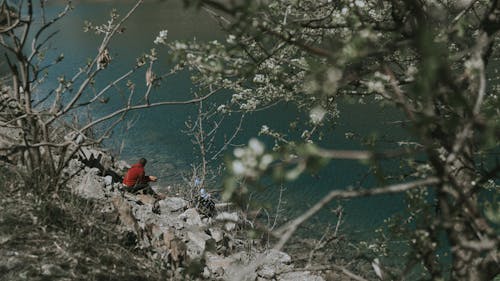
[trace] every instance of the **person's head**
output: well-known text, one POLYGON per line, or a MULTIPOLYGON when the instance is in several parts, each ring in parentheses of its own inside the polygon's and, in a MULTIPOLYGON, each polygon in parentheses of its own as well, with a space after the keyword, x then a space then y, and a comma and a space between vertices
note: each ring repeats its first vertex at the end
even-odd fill
POLYGON ((144 158, 140 158, 138 163, 142 165, 143 166, 145 166, 147 162, 148 161, 144 158))

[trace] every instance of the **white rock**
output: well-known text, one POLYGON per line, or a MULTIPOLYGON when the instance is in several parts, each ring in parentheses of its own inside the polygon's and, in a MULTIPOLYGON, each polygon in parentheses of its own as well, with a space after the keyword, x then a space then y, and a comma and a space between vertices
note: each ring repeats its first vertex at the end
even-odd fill
POLYGON ((179 214, 178 218, 184 221, 189 226, 203 226, 200 215, 198 213, 195 208, 190 208, 180 215, 179 214))
POLYGON ((158 202, 160 209, 161 213, 181 211, 187 208, 188 202, 185 200, 181 198, 175 197, 168 197, 158 202))
POLYGON ((83 167, 83 163, 80 161, 76 159, 71 159, 68 164, 67 169, 68 174, 72 175, 76 173, 83 167))
POLYGON ((211 236, 215 241, 217 243, 221 241, 222 241, 223 237, 223 233, 220 229, 214 228, 209 228, 209 229, 211 236))
POLYGON ((232 213, 224 212, 217 215, 216 220, 226 222, 224 226, 225 230, 230 231, 234 230, 236 227, 236 221, 237 223, 239 218, 237 213, 235 212, 232 213))
POLYGON ((276 274, 275 269, 273 266, 266 264, 265 264, 257 271, 258 276, 262 277, 266 279, 272 279, 276 274))
POLYGON ((112 185, 113 181, 113 180, 112 176, 109 175, 104 177, 104 181, 106 185, 112 185))
POLYGON ((324 279, 320 276, 314 275, 309 272, 309 271, 304 271, 300 272, 290 272, 284 273, 279 275, 277 279, 279 281, 324 281, 324 279))
POLYGON ((286 265, 290 264, 292 260, 290 256, 287 254, 283 252, 274 249, 270 249, 264 252, 264 253, 266 260, 268 263, 277 264, 277 263, 286 265))
POLYGON ((235 261, 232 257, 224 257, 210 253, 206 253, 206 264, 208 268, 211 272, 217 272, 218 268, 222 269, 227 268, 235 261))
MULTIPOLYGON (((89 174, 97 176, 100 174, 100 170, 97 168, 90 168, 88 171, 89 174)), ((99 177, 101 178, 100 175, 99 177)))
POLYGON ((121 160, 114 162, 114 166, 117 170, 122 171, 124 171, 132 167, 130 166, 132 165, 130 165, 126 162, 122 160, 121 160))
POLYGON ((101 199, 105 197, 104 189, 104 183, 102 177, 98 176, 99 170, 94 168, 89 170, 89 172, 85 175, 83 177, 79 183, 72 182, 69 186, 72 188, 75 193, 85 198, 90 199, 101 199))
POLYGON ((151 207, 152 206, 146 205, 141 205, 133 204, 133 212, 134 216, 137 220, 140 226, 144 228, 146 224, 155 223, 157 223, 158 220, 158 216, 152 212, 151 207))
POLYGON ((187 257, 191 260, 196 260, 201 258, 204 252, 204 249, 198 246, 197 244, 193 243, 187 243, 186 245, 187 249, 186 251, 187 257))
POLYGON ((259 276, 262 278, 271 279, 276 278, 276 275, 280 272, 286 272, 294 267, 291 264, 291 257, 285 253, 272 249, 262 253, 250 254, 237 254, 230 256, 239 261, 230 265, 226 270, 228 280, 251 280, 246 278, 249 276, 254 280, 259 276))
POLYGON ((197 259, 201 257, 205 251, 206 249, 206 241, 210 239, 211 239, 211 237, 203 232, 199 231, 188 231, 187 234, 188 241, 186 245, 187 245, 187 253, 190 259, 197 259))
POLYGON ((209 267, 205 267, 202 274, 203 278, 208 279, 211 277, 211 273, 209 269, 207 268, 209 267))

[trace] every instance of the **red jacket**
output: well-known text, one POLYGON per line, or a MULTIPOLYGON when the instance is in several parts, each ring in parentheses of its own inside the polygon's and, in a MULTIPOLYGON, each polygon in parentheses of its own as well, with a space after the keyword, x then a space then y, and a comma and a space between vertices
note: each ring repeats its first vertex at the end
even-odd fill
POLYGON ((136 183, 145 183, 150 181, 150 180, 149 176, 145 176, 145 172, 144 167, 140 163, 136 163, 128 170, 123 180, 123 184, 128 187, 132 187, 136 185, 136 183))

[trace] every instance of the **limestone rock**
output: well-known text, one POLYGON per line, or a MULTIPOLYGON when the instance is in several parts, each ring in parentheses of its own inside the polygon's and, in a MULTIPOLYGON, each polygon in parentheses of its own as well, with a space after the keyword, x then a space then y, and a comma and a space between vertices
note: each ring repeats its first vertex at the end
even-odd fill
POLYGON ((203 232, 199 231, 188 231, 187 234, 188 241, 187 244, 187 253, 188 257, 192 260, 198 259, 202 256, 206 249, 207 240, 211 239, 211 237, 203 232))
POLYGON ((158 202, 160 208, 160 212, 162 213, 171 212, 175 212, 184 210, 188 206, 188 202, 185 200, 181 198, 175 197, 168 197, 158 202))
POLYGON ((188 240, 189 238, 189 243, 193 243, 204 250, 205 250, 206 242, 207 240, 211 239, 211 237, 203 232, 199 231, 188 231, 187 234, 188 240))
POLYGON ((82 178, 80 183, 73 184, 72 188, 75 193, 85 198, 90 199, 102 199, 106 196, 103 189, 104 187, 104 183, 102 177, 98 176, 99 170, 95 168, 91 168, 93 169, 89 169, 88 173, 82 178))
MULTIPOLYGON (((163 239, 159 239, 161 238, 162 234, 164 234, 164 228, 161 227, 155 224, 147 224, 146 227, 147 232, 148 232, 150 237, 155 241, 157 241, 164 240, 164 237, 163 239)), ((164 241, 160 241, 162 242, 164 241)))
POLYGON ((198 212, 193 208, 187 210, 178 217, 180 219, 184 221, 189 226, 202 226, 202 223, 201 218, 198 212))
POLYGON ((223 240, 224 236, 222 231, 220 229, 214 228, 209 228, 209 231, 211 236, 214 240, 217 244, 218 243, 223 240))
POLYGON ((236 227, 236 222, 238 222, 239 218, 237 213, 235 212, 232 213, 224 212, 217 215, 216 220, 225 222, 224 226, 225 230, 230 231, 234 230, 236 227))
POLYGON ((163 232, 163 237, 164 243, 167 248, 170 248, 171 246, 171 242, 176 238, 174 230, 168 227, 163 227, 165 228, 161 228, 163 232))
POLYGON ((259 276, 266 279, 273 279, 281 272, 288 271, 294 267, 291 264, 291 257, 287 254, 273 249, 271 249, 261 253, 239 253, 232 256, 236 262, 232 263, 230 267, 226 268, 226 273, 228 280, 255 280, 259 276))
POLYGON ((138 200, 144 204, 151 205, 153 205, 154 204, 156 200, 153 196, 145 194, 139 194, 136 196, 138 200))
POLYGON ((234 264, 230 267, 225 269, 226 270, 225 275, 226 276, 227 276, 225 280, 251 281, 252 281, 256 280, 258 276, 254 266, 247 266, 247 264, 234 264))
POLYGON ((264 264, 258 271, 257 273, 258 275, 259 276, 266 279, 272 279, 276 274, 275 268, 274 267, 270 265, 264 264))
POLYGON ((126 162, 122 160, 121 160, 114 162, 114 168, 119 171, 124 172, 130 168, 132 167, 126 162))
POLYGON ((257 260, 261 260, 260 266, 258 266, 257 271, 259 276, 270 279, 274 277, 277 273, 291 269, 293 267, 291 264, 291 257, 287 254, 283 252, 274 249, 270 249, 262 253, 260 258, 257 258, 257 260))
POLYGON ((208 279, 211 277, 211 273, 209 269, 207 268, 209 267, 204 267, 204 269, 202 275, 203 278, 208 279))
POLYGON ((324 279, 320 276, 314 275, 312 274, 308 271, 301 271, 297 272, 290 272, 284 273, 279 275, 277 279, 279 281, 324 281, 324 279))
POLYGON ((183 221, 177 217, 170 215, 172 214, 166 213, 161 213, 161 214, 157 216, 157 223, 162 227, 170 227, 175 229, 180 230, 184 228, 184 221, 183 221))
MULTIPOLYGON (((109 217, 109 221, 115 221, 118 216, 124 228, 133 234, 140 247, 144 249, 151 249, 155 257, 164 259, 172 264, 173 268, 182 269, 191 262, 204 258, 206 265, 202 274, 205 279, 240 280, 288 280, 323 281, 322 277, 316 276, 307 271, 294 272, 291 258, 288 254, 272 249, 261 253, 244 251, 226 257, 211 253, 217 242, 218 248, 225 247, 232 250, 235 241, 232 237, 240 219, 237 212, 223 212, 214 217, 203 220, 195 208, 188 209, 188 202, 182 198, 170 197, 158 200, 148 195, 134 195, 130 193, 121 191, 116 187, 121 185, 111 181, 110 177, 105 178, 101 177, 102 171, 97 168, 92 168, 77 160, 72 160, 66 171, 80 174, 69 182, 74 192, 86 198, 96 199, 103 202, 101 213, 103 217, 109 217), (208 228, 207 234, 203 229, 208 228)), ((58 273, 58 268, 47 264, 44 269, 47 274, 58 273)), ((115 169, 126 169, 125 162, 113 164, 115 169)), ((103 156, 97 158, 93 156, 95 160, 102 160, 103 156)))
POLYGON ((138 235, 139 230, 139 226, 135 217, 132 211, 132 207, 128 204, 127 200, 123 199, 121 196, 116 196, 112 198, 112 202, 113 206, 117 211, 118 212, 119 218, 122 224, 129 231, 131 231, 138 235))
POLYGON ((140 205, 134 204, 133 207, 133 212, 135 217, 139 223, 139 225, 143 228, 144 228, 146 224, 153 224, 157 223, 158 219, 157 215, 152 212, 152 207, 149 205, 140 205))
POLYGON ((290 264, 292 260, 290 256, 287 254, 283 252, 274 249, 270 249, 263 253, 263 255, 264 255, 267 262, 267 263, 276 264, 281 264, 286 265, 290 264))
POLYGON ((66 171, 68 175, 73 175, 79 172, 84 166, 84 164, 80 161, 76 159, 71 159, 68 164, 65 170, 66 171))
POLYGON ((220 271, 224 272, 224 268, 228 268, 234 261, 234 259, 230 257, 224 257, 210 253, 206 253, 206 265, 208 269, 212 272, 221 274, 220 273, 220 271))

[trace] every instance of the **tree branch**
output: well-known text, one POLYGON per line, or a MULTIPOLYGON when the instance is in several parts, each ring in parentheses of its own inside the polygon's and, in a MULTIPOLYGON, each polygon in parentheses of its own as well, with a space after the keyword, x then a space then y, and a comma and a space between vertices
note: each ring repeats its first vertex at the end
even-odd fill
POLYGON ((439 178, 431 177, 426 179, 413 181, 413 182, 391 185, 383 187, 369 189, 355 190, 333 190, 303 214, 275 231, 274 234, 277 237, 281 237, 277 244, 273 248, 280 250, 290 238, 299 226, 315 214, 327 204, 335 199, 340 199, 355 198, 378 195, 384 194, 399 193, 403 192, 426 185, 433 185, 439 183, 439 178))
POLYGON ((221 89, 219 88, 204 96, 197 98, 185 101, 168 101, 152 103, 148 103, 139 105, 128 106, 116 111, 96 120, 84 126, 80 131, 84 131, 102 122, 110 119, 120 114, 135 110, 155 107, 169 105, 182 105, 198 103, 207 99, 221 89))

